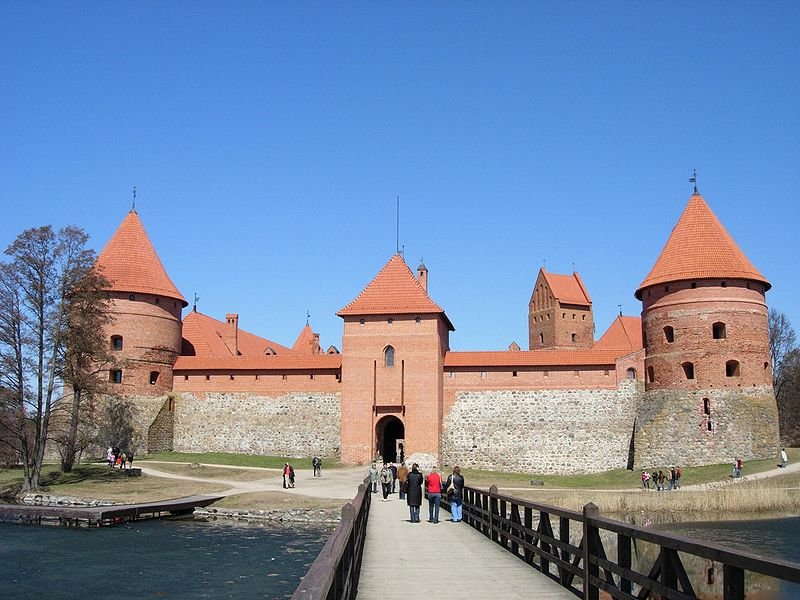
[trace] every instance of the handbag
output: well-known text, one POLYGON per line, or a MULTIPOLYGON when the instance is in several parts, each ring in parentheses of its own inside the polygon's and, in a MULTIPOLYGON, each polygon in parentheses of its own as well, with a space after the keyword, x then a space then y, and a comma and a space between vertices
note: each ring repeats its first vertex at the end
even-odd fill
POLYGON ((449 496, 455 494, 456 490, 454 483, 454 477, 452 477, 451 476, 449 485, 447 486, 446 493, 449 496))

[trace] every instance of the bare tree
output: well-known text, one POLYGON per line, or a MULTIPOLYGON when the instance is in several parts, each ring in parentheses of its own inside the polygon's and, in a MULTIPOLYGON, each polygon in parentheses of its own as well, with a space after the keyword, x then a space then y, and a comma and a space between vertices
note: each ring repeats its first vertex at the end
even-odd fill
POLYGON ((0 424, 6 434, 1 439, 10 439, 23 464, 23 492, 38 488, 47 444, 51 439, 51 422, 55 408, 62 396, 66 349, 71 336, 70 329, 71 302, 85 277, 90 273, 95 261, 95 253, 86 247, 87 236, 80 228, 68 227, 56 232, 49 226, 26 230, 4 251, 9 260, 0 267, 0 377, 4 418, 0 424))
POLYGON ((776 396, 780 396, 782 389, 786 383, 787 371, 785 367, 786 358, 796 347, 796 335, 794 330, 785 314, 775 309, 771 308, 768 315, 770 350, 772 364, 773 384, 776 396))

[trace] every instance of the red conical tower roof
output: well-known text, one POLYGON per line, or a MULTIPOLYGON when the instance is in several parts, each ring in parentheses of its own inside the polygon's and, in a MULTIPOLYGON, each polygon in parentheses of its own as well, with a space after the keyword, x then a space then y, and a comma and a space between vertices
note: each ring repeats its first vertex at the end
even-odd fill
POLYGON ((360 294, 349 304, 336 313, 339 317, 350 316, 384 314, 442 314, 450 330, 454 329, 442 308, 432 301, 425 290, 407 266, 403 258, 399 254, 395 254, 360 294))
POLYGON ((641 299, 643 289, 657 284, 694 279, 745 279, 762 282, 768 290, 771 286, 764 276, 754 267, 716 217, 699 193, 695 192, 690 200, 651 271, 636 291, 636 298, 641 299))
POLYGON ((110 290, 119 292, 152 294, 179 300, 184 308, 188 303, 180 293, 166 272, 135 210, 131 210, 97 258, 97 266, 102 267, 102 273, 111 283, 110 290))

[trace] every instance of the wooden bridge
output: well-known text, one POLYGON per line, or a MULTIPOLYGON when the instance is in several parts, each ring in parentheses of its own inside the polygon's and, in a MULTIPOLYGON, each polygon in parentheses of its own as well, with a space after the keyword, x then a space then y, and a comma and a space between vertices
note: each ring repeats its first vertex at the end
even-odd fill
POLYGON ((777 597, 787 597, 781 586, 800 584, 800 564, 750 554, 601 517, 594 504, 587 505, 582 512, 568 511, 499 494, 495 487, 487 491, 466 487, 462 523, 447 522, 448 511, 441 512, 439 524, 424 523, 427 506, 422 506, 422 523, 410 524, 405 503, 392 496, 390 502, 382 502, 362 484, 355 499, 344 507, 342 521, 295 592, 293 600, 350 599, 378 600, 449 595, 480 598, 544 598, 558 600, 576 597, 591 600, 602 598, 685 600, 701 598, 745 600, 746 585, 762 591, 778 583, 777 597))
POLYGON ((130 521, 148 518, 157 518, 163 515, 170 515, 190 513, 198 506, 206 506, 220 500, 223 496, 191 496, 182 498, 147 503, 86 507, 15 504, 0 504, 0 519, 32 523, 40 525, 49 523, 67 526, 84 526, 88 527, 112 525, 130 521))

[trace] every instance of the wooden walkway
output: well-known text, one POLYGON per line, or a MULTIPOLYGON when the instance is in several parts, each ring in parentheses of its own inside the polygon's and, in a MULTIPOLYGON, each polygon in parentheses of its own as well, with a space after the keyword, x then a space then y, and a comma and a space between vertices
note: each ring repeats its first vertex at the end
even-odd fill
POLYGON ((0 518, 17 520, 35 523, 58 522, 64 525, 85 526, 93 526, 112 525, 117 523, 146 518, 159 518, 164 512, 168 515, 190 512, 196 507, 208 505, 220 500, 223 496, 192 496, 182 498, 146 503, 89 507, 31 505, 23 504, 0 504, 0 518))
POLYGON ((358 592, 358 600, 384 600, 432 597, 573 600, 575 596, 557 583, 510 554, 466 524, 449 522, 450 512, 441 510, 439 524, 427 523, 428 512, 427 501, 423 501, 420 516, 422 523, 410 524, 407 503, 397 498, 397 494, 389 495, 389 502, 383 502, 379 492, 373 495, 369 518, 358 592))

